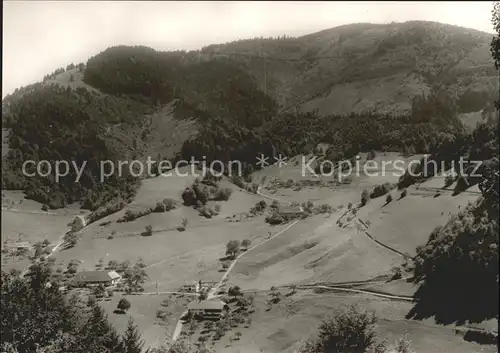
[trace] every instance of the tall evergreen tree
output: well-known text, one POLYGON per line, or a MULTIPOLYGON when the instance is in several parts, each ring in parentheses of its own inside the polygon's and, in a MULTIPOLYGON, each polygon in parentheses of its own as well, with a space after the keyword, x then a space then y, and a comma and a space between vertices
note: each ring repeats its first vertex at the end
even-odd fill
POLYGON ((124 353, 141 353, 144 345, 144 342, 141 337, 137 329, 137 327, 131 316, 128 321, 127 328, 125 332, 122 337, 121 341, 124 353))
POLYGON ((80 352, 97 352, 102 351, 104 347, 109 353, 122 353, 123 351, 119 336, 114 328, 109 323, 103 309, 98 304, 94 304, 91 310, 91 314, 86 324, 83 328, 81 334, 81 340, 80 349, 84 350, 80 352))

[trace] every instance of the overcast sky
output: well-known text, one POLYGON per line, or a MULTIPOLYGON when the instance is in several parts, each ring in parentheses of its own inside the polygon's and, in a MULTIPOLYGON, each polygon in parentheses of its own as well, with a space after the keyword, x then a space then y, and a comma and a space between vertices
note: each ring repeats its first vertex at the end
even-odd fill
POLYGON ((384 23, 414 20, 436 21, 494 33, 491 21, 492 1, 462 2, 263 2, 189 2, 73 1, 3 1, 3 47, 2 98, 17 87, 40 81, 44 75, 68 64, 81 62, 112 45, 144 45, 163 50, 198 49, 205 45, 258 36, 275 36, 284 34, 298 36, 341 25, 359 22, 384 23))

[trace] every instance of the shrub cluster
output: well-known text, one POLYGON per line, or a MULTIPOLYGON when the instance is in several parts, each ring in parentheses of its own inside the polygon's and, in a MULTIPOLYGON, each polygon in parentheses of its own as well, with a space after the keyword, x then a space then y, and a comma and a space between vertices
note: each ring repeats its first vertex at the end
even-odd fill
POLYGON ((195 180, 192 186, 188 187, 182 192, 182 198, 185 206, 191 206, 199 210, 200 214, 208 218, 210 218, 219 212, 207 206, 207 202, 212 201, 228 201, 233 191, 229 188, 223 188, 218 185, 218 180, 213 177, 206 177, 202 180, 195 180))
POLYGON ((370 198, 376 198, 384 195, 390 192, 392 188, 392 186, 389 182, 383 183, 385 184, 375 186, 370 194, 370 198))

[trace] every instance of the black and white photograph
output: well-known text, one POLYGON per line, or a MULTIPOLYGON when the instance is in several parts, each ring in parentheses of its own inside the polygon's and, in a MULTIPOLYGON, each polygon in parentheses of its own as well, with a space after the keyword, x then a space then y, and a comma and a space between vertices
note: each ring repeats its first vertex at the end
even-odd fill
POLYGON ((0 353, 498 353, 499 241, 500 1, 32 1, 8 0, 3 2, 2 59, 2 162, 0 353))

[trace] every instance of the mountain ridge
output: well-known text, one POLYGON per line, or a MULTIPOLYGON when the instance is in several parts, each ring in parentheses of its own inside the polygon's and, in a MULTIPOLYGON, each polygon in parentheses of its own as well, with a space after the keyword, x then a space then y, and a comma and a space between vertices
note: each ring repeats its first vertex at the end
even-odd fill
MULTIPOLYGON (((466 113, 469 126, 493 111, 493 100, 498 91, 497 76, 489 51, 491 36, 485 33, 437 23, 413 21, 386 25, 358 24, 341 26, 300 37, 258 38, 208 46, 198 51, 161 52, 145 46, 113 46, 89 58, 86 64, 69 65, 45 76, 43 82, 21 88, 2 100, 3 121, 19 135, 9 134, 9 145, 15 147, 4 165, 21 166, 21 157, 31 156, 36 160, 49 156, 67 156, 68 150, 50 152, 51 146, 34 145, 25 137, 40 135, 56 138, 60 146, 72 145, 70 131, 60 137, 49 131, 55 108, 59 116, 77 111, 84 117, 98 123, 99 140, 108 147, 109 158, 146 158, 145 154, 158 158, 207 157, 226 161, 234 158, 250 165, 255 163, 255 151, 270 154, 283 151, 287 154, 310 152, 320 142, 331 143, 334 155, 347 158, 360 151, 377 148, 418 151, 424 153, 440 139, 440 133, 458 133, 462 128, 456 117, 466 113), (34 118, 29 114, 38 114, 36 131, 27 123, 34 118), (45 102, 42 110, 32 105, 41 100, 45 102), (92 116, 96 111, 104 118, 95 120, 92 116), (405 117, 394 124, 392 117, 405 117), (356 121, 359 126, 349 126, 348 121, 356 121)), ((25 188, 18 174, 2 179, 4 187, 25 188)), ((44 203, 50 192, 36 192, 39 185, 30 183, 31 193, 44 203)), ((80 156, 91 155, 104 157, 100 151, 79 151, 80 156)), ((91 131, 82 130, 81 139, 92 141, 91 131)), ((88 186, 92 188, 98 175, 88 174, 88 186)), ((85 196, 85 190, 78 189, 70 201, 85 196)), ((98 208, 100 196, 95 195, 88 204, 98 208)), ((127 188, 126 199, 131 197, 127 188)))
MULTIPOLYGON (((301 45, 304 50, 300 59, 307 63, 303 73, 296 72, 292 73, 294 83, 275 84, 279 88, 273 92, 273 80, 279 81, 268 67, 267 86, 277 101, 282 94, 284 105, 298 105, 307 112, 317 107, 322 114, 369 110, 380 110, 380 105, 388 95, 390 100, 395 99, 393 103, 385 101, 382 111, 399 112, 408 110, 411 97, 421 93, 427 93, 436 80, 444 80, 446 85, 457 95, 464 94, 468 88, 484 93, 494 91, 496 74, 489 51, 489 45, 494 35, 476 30, 433 22, 411 21, 386 25, 355 24, 336 27, 284 41, 283 47, 301 45), (393 74, 394 78, 388 88, 393 91, 380 99, 369 97, 358 87, 352 87, 354 83, 374 79, 370 84, 371 88, 393 74), (455 72, 448 72, 453 68, 467 78, 473 77, 473 81, 461 86, 454 83, 446 83, 455 72), (356 100, 342 106, 335 103, 335 97, 325 98, 330 94, 338 97, 338 101, 344 102, 346 96, 364 96, 365 104, 356 107, 356 100), (407 92, 398 90, 396 85, 411 74, 416 75, 404 83, 408 86, 417 86, 407 92), (334 63, 320 57, 338 57, 334 63), (428 60, 417 60, 417 52, 422 54, 428 60), (354 63, 344 60, 343 56, 357 59, 354 63), (300 96, 304 102, 295 102, 292 96, 300 96), (457 62, 452 66, 445 61, 451 58, 457 62), (347 93, 343 96, 338 88, 343 88, 347 93), (452 46, 455 51, 447 50, 445 45, 452 46), (486 72, 479 70, 484 65, 486 72), (428 36, 427 42, 420 43, 428 36), (464 58, 457 57, 456 52, 464 58), (321 58, 314 62, 315 57, 321 58), (446 43, 447 38, 452 40, 446 43)), ((210 46, 222 48, 228 51, 240 49, 244 51, 244 44, 251 45, 249 40, 210 46)), ((259 44, 263 56, 272 54, 278 50, 274 48, 267 49, 270 45, 268 40, 255 39, 259 44)), ((254 69, 255 75, 263 82, 262 67, 254 69)), ((295 54, 289 58, 298 59, 299 54, 295 54)), ((265 85, 261 82, 261 89, 265 85)))

